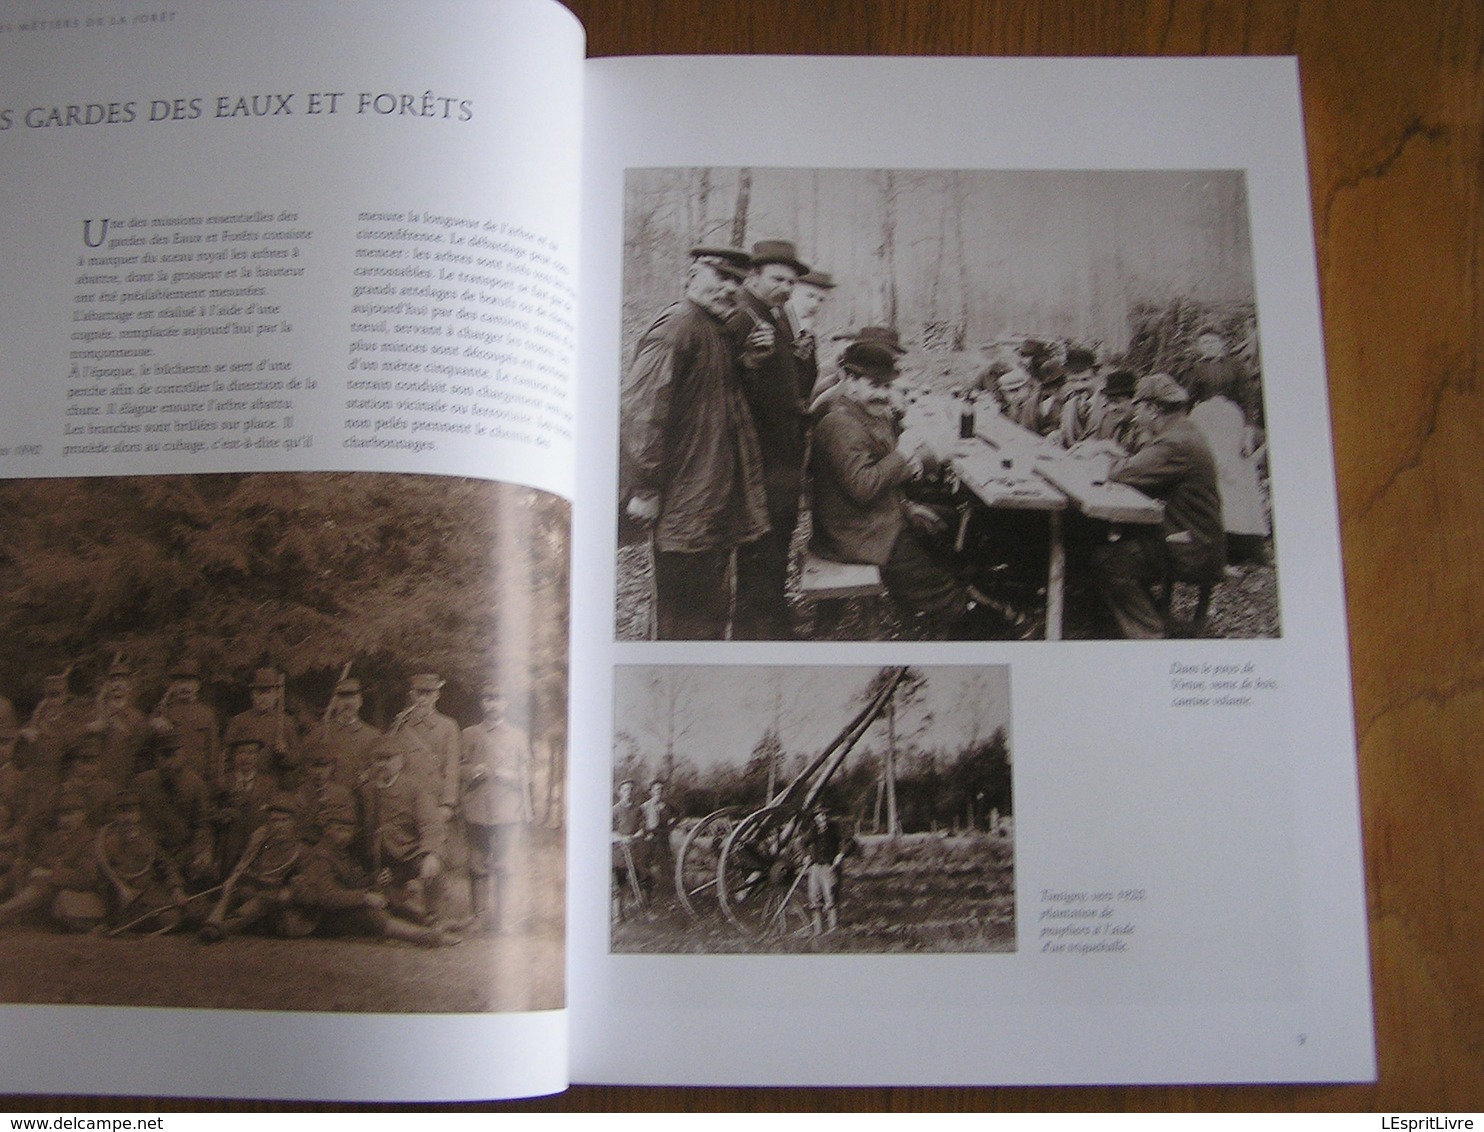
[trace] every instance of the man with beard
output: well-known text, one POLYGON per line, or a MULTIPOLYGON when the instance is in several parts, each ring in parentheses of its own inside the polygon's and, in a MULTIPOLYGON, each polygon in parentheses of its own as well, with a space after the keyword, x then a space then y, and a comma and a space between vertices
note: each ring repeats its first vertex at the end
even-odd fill
POLYGON ((763 240, 754 244, 740 304, 727 323, 738 359, 738 373, 757 433, 763 463, 769 531, 737 549, 737 606, 734 638, 748 640, 775 640, 792 638, 785 591, 790 549, 802 497, 806 440, 805 426, 809 389, 803 386, 793 333, 783 309, 799 277, 809 272, 788 240, 763 240))
POLYGON ((157 729, 171 731, 178 737, 185 765, 210 787, 218 786, 225 772, 219 744, 218 721, 215 711, 200 700, 201 674, 199 665, 193 660, 183 660, 176 663, 169 675, 169 686, 155 714, 157 729))
POLYGON ((737 382, 732 345, 723 323, 735 310, 740 284, 750 260, 745 252, 727 248, 698 247, 691 249, 683 300, 664 309, 640 340, 622 387, 621 486, 627 519, 652 529, 657 635, 660 639, 722 640, 730 618, 727 572, 735 548, 763 536, 768 526, 762 459, 752 418, 737 382))
POLYGON ((96 714, 85 726, 84 731, 99 736, 101 743, 100 774, 117 788, 127 787, 141 768, 139 758, 152 733, 146 716, 133 703, 132 670, 121 660, 116 660, 110 668, 99 693, 96 714))

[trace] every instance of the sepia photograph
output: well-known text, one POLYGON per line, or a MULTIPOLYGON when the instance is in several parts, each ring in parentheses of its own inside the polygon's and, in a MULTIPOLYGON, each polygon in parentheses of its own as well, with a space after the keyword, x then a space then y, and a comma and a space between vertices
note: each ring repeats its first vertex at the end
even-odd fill
POLYGON ((1014 830, 1009 670, 1006 666, 922 667, 623 666, 617 669, 611 841, 610 946, 613 953, 762 953, 1010 952, 1015 950, 1014 830))
POLYGON ((515 485, 449 477, 356 473, 266 473, 0 481, 0 1002, 317 1011, 466 1013, 560 1008, 564 1001, 565 791, 570 506, 558 497, 515 485))
POLYGON ((1065 171, 632 168, 626 175, 616 626, 617 640, 951 640, 1272 638, 1280 635, 1262 371, 1245 175, 1231 170, 1065 171))

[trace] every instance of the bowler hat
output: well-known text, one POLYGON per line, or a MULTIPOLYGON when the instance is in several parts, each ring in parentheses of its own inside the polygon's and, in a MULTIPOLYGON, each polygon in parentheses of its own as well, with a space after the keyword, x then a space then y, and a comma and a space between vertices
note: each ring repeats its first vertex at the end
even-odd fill
POLYGON ((1107 375, 1104 385, 1104 393, 1108 396, 1133 396, 1137 386, 1137 377, 1131 370, 1119 368, 1113 371, 1107 375))
POLYGON ((877 383, 888 382, 897 375, 897 355, 884 343, 857 340, 847 347, 841 359, 841 365, 847 371, 877 383))

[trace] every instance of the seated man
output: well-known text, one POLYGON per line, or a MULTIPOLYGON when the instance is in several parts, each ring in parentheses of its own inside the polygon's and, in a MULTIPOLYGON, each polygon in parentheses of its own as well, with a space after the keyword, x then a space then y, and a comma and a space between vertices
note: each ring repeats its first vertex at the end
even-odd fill
POLYGON ((292 910, 296 915, 294 934, 335 936, 374 935, 430 946, 444 946, 459 943, 459 937, 437 926, 427 926, 396 917, 388 908, 388 898, 373 887, 373 879, 350 851, 357 832, 355 807, 349 800, 336 800, 325 804, 319 815, 323 833, 318 843, 308 850, 305 859, 291 881, 292 910))
POLYGON ((1215 459, 1201 432, 1189 418, 1190 396, 1171 376, 1156 374, 1140 379, 1135 396, 1136 419, 1146 441, 1135 454, 1113 461, 1107 479, 1126 484, 1165 504, 1162 524, 1113 527, 1106 542, 1091 552, 1095 585, 1125 638, 1161 638, 1166 629, 1153 595, 1153 587, 1173 580, 1209 582, 1220 578, 1225 560, 1225 536, 1215 459))
POLYGON ((87 798, 77 790, 65 789, 58 800, 54 830, 48 834, 34 860, 18 860, 13 867, 15 875, 14 894, 0 906, 0 926, 41 911, 49 915, 51 921, 65 930, 85 932, 101 924, 107 911, 101 895, 102 879, 95 854, 95 831, 87 820, 87 798))
POLYGON ((302 935, 287 909, 292 901, 292 885, 308 850, 300 835, 297 798, 281 791, 268 801, 266 823, 253 831, 240 858, 233 865, 216 904, 199 933, 202 942, 213 943, 256 926, 272 935, 302 935))
POLYGON ((942 519, 930 508, 908 501, 903 487, 932 470, 938 459, 925 445, 910 454, 898 450, 900 428, 893 410, 889 386, 898 374, 895 354, 881 343, 856 341, 842 357, 842 388, 816 429, 811 460, 814 489, 812 552, 835 561, 877 565, 889 594, 905 611, 923 621, 930 636, 944 638, 970 608, 968 591, 927 551, 922 536, 946 529, 942 519))

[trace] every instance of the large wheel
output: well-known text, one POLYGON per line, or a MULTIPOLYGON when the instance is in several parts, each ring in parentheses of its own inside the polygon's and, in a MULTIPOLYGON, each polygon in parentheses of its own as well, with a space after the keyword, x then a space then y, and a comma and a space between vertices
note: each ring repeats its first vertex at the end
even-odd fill
POLYGON ((686 833, 676 859, 674 879, 677 897, 688 914, 693 918, 715 913, 717 907, 719 865, 723 846, 743 815, 742 807, 725 807, 706 815, 686 833))
POLYGON ((799 818, 798 811, 781 807, 768 807, 750 814, 730 833, 723 846, 717 875, 721 907, 728 920, 751 936, 774 938, 807 932, 810 924, 803 862, 793 848, 799 818))

